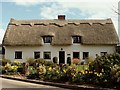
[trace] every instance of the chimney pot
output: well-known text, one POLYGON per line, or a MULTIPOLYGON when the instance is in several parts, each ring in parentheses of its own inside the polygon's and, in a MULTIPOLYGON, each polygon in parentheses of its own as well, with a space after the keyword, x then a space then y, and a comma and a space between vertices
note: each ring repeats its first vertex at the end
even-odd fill
POLYGON ((58 20, 65 20, 65 15, 58 15, 58 20))

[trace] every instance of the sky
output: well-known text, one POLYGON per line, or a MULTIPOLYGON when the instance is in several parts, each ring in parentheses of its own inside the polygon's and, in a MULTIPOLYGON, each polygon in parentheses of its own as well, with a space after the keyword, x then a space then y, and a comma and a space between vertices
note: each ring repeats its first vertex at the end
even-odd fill
POLYGON ((8 24, 11 18, 13 18, 19 20, 23 20, 40 19, 38 20, 45 19, 57 19, 57 15, 63 14, 66 15, 66 19, 86 19, 106 19, 110 18, 112 19, 117 32, 118 34, 118 14, 114 12, 118 10, 118 4, 119 0, 84 0, 0 0, 0 43, 2 43, 2 40, 8 24))

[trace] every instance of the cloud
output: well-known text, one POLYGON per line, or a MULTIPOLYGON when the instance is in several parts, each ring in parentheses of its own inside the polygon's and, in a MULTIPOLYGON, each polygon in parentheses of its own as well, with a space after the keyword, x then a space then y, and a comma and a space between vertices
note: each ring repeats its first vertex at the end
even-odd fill
POLYGON ((118 33, 118 18, 116 14, 112 9, 114 9, 113 5, 114 6, 117 8, 119 7, 117 7, 118 5, 118 1, 120 0, 97 0, 99 1, 95 0, 68 0, 70 1, 66 0, 6 0, 12 2, 13 2, 17 5, 28 6, 39 5, 40 7, 40 17, 42 17, 44 19, 54 19, 58 17, 55 17, 59 14, 64 14, 66 15, 74 18, 79 17, 81 20, 81 16, 82 17, 86 19, 101 19, 112 18, 113 21, 116 29, 118 33), (50 2, 48 3, 41 3, 43 2, 50 2))
POLYGON ((57 3, 50 3, 49 5, 41 7, 40 10, 40 15, 42 18, 49 19, 54 19, 58 17, 55 17, 59 14, 64 14, 69 11, 67 10, 69 9, 62 7, 60 7, 62 6, 57 3))

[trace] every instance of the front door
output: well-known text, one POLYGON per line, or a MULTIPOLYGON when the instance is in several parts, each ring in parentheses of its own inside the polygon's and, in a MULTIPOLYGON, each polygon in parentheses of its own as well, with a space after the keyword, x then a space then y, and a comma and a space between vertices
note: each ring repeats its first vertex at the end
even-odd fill
POLYGON ((62 64, 60 63, 64 64, 65 62, 65 51, 59 51, 59 64, 62 64))

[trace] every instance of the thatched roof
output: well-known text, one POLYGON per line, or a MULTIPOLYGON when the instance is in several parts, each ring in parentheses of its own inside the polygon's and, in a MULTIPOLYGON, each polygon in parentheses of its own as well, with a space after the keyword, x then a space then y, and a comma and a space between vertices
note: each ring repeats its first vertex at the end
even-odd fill
POLYGON ((17 20, 11 19, 8 25, 3 41, 3 45, 11 45, 13 46, 18 45, 22 46, 20 45, 42 45, 44 44, 42 38, 42 36, 47 35, 53 36, 52 45, 71 45, 72 43, 72 36, 77 35, 81 36, 82 38, 82 44, 96 44, 100 45, 103 44, 107 45, 116 44, 118 43, 118 37, 115 29, 111 19, 99 20, 60 20, 56 19, 52 20, 17 20))

